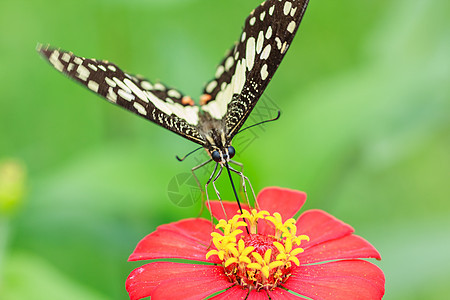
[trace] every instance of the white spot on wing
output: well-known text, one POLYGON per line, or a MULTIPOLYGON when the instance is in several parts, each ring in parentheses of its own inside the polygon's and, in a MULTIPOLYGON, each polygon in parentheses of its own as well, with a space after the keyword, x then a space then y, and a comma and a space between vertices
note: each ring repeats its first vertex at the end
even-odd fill
POLYGON ((269 15, 271 15, 272 17, 275 7, 275 5, 272 5, 269 10, 269 15))
POLYGON ((266 13, 264 10, 260 15, 260 20, 263 21, 265 17, 266 13))
POLYGON ((184 106, 178 103, 168 103, 154 95, 154 94, 148 91, 144 91, 148 98, 154 106, 166 114, 169 115, 173 114, 180 118, 185 120, 188 123, 192 125, 198 125, 198 114, 199 106, 184 106))
POLYGON ((280 51, 282 55, 283 54, 287 51, 288 44, 287 43, 287 42, 284 42, 282 47, 280 51))
POLYGON ((77 75, 81 80, 86 81, 90 74, 90 72, 85 66, 81 65, 79 65, 77 69, 78 75, 77 75))
POLYGON ((156 90, 164 91, 166 88, 163 84, 159 83, 155 83, 153 88, 156 90))
POLYGON ((264 60, 265 60, 269 57, 271 50, 271 46, 269 43, 264 49, 262 53, 261 54, 260 58, 264 60))
POLYGON ((261 69, 261 77, 264 81, 268 76, 268 68, 267 64, 264 64, 262 68, 261 69))
POLYGON ((67 66, 67 71, 70 72, 73 70, 75 65, 73 63, 69 63, 68 68, 67 66))
POLYGON ((168 94, 168 96, 175 98, 181 98, 182 95, 177 91, 173 89, 169 90, 167 94, 168 94))
POLYGON ((122 81, 115 77, 113 77, 113 79, 119 87, 125 91, 126 92, 130 94, 131 94, 131 91, 129 87, 125 85, 122 81))
POLYGON ((287 29, 290 33, 294 33, 293 32, 295 29, 296 25, 295 21, 291 21, 288 26, 287 29))
POLYGON ((113 87, 113 88, 117 86, 116 82, 107 77, 105 77, 105 81, 109 86, 113 87))
POLYGON ((59 52, 56 50, 54 50, 50 56, 49 59, 50 63, 59 71, 62 72, 64 68, 64 67, 60 60, 59 59, 59 52))
POLYGON ((116 72, 117 71, 115 67, 112 65, 108 65, 108 69, 114 72, 116 72))
POLYGON ((92 80, 91 79, 88 83, 88 85, 87 85, 89 89, 97 93, 99 88, 99 84, 96 82, 92 80))
POLYGON ((288 1, 287 1, 284 6, 283 12, 286 16, 287 15, 289 14, 292 7, 292 3, 288 1))
POLYGON ((247 67, 249 71, 252 70, 253 66, 254 66, 255 50, 255 38, 252 37, 247 40, 246 49, 246 59, 247 67))
POLYGON ((256 21, 256 18, 254 17, 250 19, 249 23, 252 27, 255 23, 256 21))
POLYGON ((219 65, 216 71, 215 76, 217 78, 218 78, 222 75, 225 70, 224 66, 220 65, 220 67, 219 65))
POLYGON ((263 45, 264 39, 264 35, 263 31, 260 31, 258 35, 258 37, 256 47, 256 53, 259 54, 261 53, 263 45))
POLYGON ((127 78, 125 78, 124 81, 125 84, 130 88, 132 92, 142 100, 148 103, 149 100, 148 100, 146 96, 141 89, 136 86, 132 81, 127 78))
POLYGON ((130 102, 134 100, 135 98, 135 96, 130 93, 127 92, 121 89, 120 90, 119 88, 118 93, 121 97, 127 101, 131 101, 130 102))
POLYGON ((272 35, 272 28, 270 25, 269 28, 267 30, 265 37, 266 39, 270 39, 272 35))
POLYGON ((105 67, 102 65, 98 65, 98 68, 104 71, 107 71, 105 67))
POLYGON ((277 44, 277 48, 280 50, 282 46, 282 43, 279 37, 277 37, 276 36, 275 41, 277 44))
POLYGON ((297 7, 293 8, 292 7, 290 14, 293 18, 297 10, 297 7))
POLYGON ((147 115, 147 112, 144 106, 137 102, 134 102, 133 105, 133 107, 137 110, 139 114, 143 115, 147 115))
POLYGON ((62 60, 68 63, 70 60, 71 56, 67 53, 63 53, 62 57, 61 58, 62 60))
POLYGON ((225 70, 228 71, 233 67, 234 63, 234 59, 231 55, 230 58, 229 56, 225 62, 225 70))
POLYGON ((246 38, 246 33, 245 30, 242 34, 241 38, 241 42, 244 42, 246 38))
POLYGON ((112 87, 109 87, 107 96, 105 97, 109 100, 114 103, 116 103, 117 99, 117 94, 114 92, 112 87))
POLYGON ((153 87, 148 81, 142 81, 141 83, 141 87, 146 90, 150 90, 154 88, 153 87))
POLYGON ((243 59, 237 62, 235 72, 231 79, 231 82, 228 84, 222 83, 221 88, 217 95, 215 100, 210 101, 206 104, 202 106, 202 110, 208 112, 213 118, 218 119, 222 119, 226 112, 228 104, 231 102, 233 94, 240 94, 244 86, 246 79, 246 59, 243 59))
POLYGON ((206 92, 210 94, 217 86, 217 81, 213 80, 215 81, 212 81, 207 85, 205 91, 206 89, 206 92))
POLYGON ((94 65, 90 63, 89 62, 88 67, 95 71, 98 71, 98 68, 94 65))
POLYGON ((231 82, 233 83, 233 93, 235 94, 239 94, 241 93, 245 83, 246 78, 245 74, 245 60, 238 62, 236 69, 235 75, 233 76, 232 80, 234 79, 235 80, 231 82))

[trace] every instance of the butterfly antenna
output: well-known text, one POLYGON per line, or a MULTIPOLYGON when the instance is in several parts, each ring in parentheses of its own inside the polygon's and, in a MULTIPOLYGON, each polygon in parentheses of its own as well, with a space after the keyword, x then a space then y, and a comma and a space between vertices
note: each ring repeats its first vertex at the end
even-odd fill
MULTIPOLYGON (((225 164, 227 169, 230 180, 232 187, 234 193, 238 204, 239 209, 242 215, 243 213, 243 211, 237 194, 231 174, 230 169, 230 168, 227 162, 225 164)), ((247 225, 246 230, 249 235, 249 230, 247 225)))
POLYGON ((250 128, 266 123, 278 120, 279 119, 281 115, 281 111, 279 110, 278 109, 277 117, 276 117, 272 119, 267 120, 251 125, 243 129, 242 129, 236 133, 236 135, 250 128))
POLYGON ((183 161, 189 156, 195 152, 201 149, 202 148, 204 147, 199 147, 185 155, 185 156, 181 158, 177 155, 176 154, 176 159, 181 162, 183 161))

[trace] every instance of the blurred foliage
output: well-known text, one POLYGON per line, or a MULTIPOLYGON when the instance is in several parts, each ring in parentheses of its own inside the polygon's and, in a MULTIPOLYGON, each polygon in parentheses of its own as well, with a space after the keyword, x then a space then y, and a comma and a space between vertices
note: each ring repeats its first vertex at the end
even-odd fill
POLYGON ((17 210, 18 210, 24 197, 25 191, 26 182, 24 166, 20 162, 13 160, 6 160, 4 161, 0 161, 0 217, 5 216, 11 215, 17 210))
MULTIPOLYGON (((18 1, 7 0, 0 3, 0 66, 1 99, 0 104, 0 159, 13 157, 23 162, 27 170, 27 199, 14 217, 0 220, 0 299, 127 299, 124 281, 131 270, 141 264, 126 262, 136 243, 160 224, 195 216, 200 208, 200 203, 186 209, 172 204, 167 195, 168 184, 175 175, 188 172, 204 154, 198 154, 179 164, 173 156, 188 153, 195 145, 148 122, 109 104, 59 74, 41 59, 34 49, 38 42, 49 43, 83 56, 110 60, 132 73, 141 73, 153 81, 159 79, 197 98, 225 51, 239 35, 244 18, 261 1, 139 0, 18 1)), ((247 133, 242 151, 237 147, 237 159, 245 164, 245 171, 256 191, 273 184, 308 192, 306 207, 323 209, 350 224, 379 250, 383 258, 379 265, 386 274, 386 299, 444 299, 450 292, 449 227, 450 113, 450 2, 445 0, 389 1, 311 1, 294 43, 257 108, 261 114, 271 99, 283 112, 281 119, 247 133)), ((232 199, 227 175, 218 180, 223 197, 232 199)))

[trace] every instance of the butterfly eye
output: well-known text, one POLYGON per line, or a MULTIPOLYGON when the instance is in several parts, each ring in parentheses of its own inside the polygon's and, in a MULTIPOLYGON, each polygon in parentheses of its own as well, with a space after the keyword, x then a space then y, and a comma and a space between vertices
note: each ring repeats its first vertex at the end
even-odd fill
POLYGON ((214 161, 219 162, 221 161, 221 157, 220 153, 216 150, 212 152, 211 156, 214 161))
POLYGON ((230 159, 234 157, 235 153, 235 151, 234 147, 230 146, 228 148, 228 154, 230 159))

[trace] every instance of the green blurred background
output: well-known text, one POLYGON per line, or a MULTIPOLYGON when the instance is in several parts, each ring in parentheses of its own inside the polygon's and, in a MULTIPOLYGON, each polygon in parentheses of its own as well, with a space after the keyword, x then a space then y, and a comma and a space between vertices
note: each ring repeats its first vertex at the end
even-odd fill
MULTIPOLYGON (((160 224, 195 216, 200 208, 199 203, 187 208, 176 205, 168 198, 168 185, 175 176, 186 173, 205 156, 198 154, 179 164, 174 158, 195 148, 194 144, 106 102, 58 73, 35 52, 37 42, 49 43, 83 56, 110 60, 132 73, 140 73, 152 80, 159 79, 198 99, 203 85, 214 74, 215 66, 239 35, 244 18, 261 1, 151 0, 80 0, 74 1, 38 0, 3 0, 0 5, 0 164, 9 166, 9 171, 3 170, 3 186, 12 196, 3 196, 0 215, 0 299, 127 299, 124 283, 129 271, 143 263, 130 263, 126 260, 138 241, 160 224)), ((380 251, 383 260, 377 263, 386 274, 386 299, 446 299, 450 293, 450 203, 449 199, 450 141, 450 2, 446 0, 386 1, 335 0, 319 1, 312 0, 295 41, 257 108, 260 118, 267 102, 284 112, 280 120, 242 135, 242 149, 237 145, 237 159, 245 164, 245 171, 256 191, 273 185, 302 190, 308 193, 306 208, 323 209, 350 224, 380 251)), ((222 176, 218 182, 224 198, 232 199, 227 176, 222 176)))

